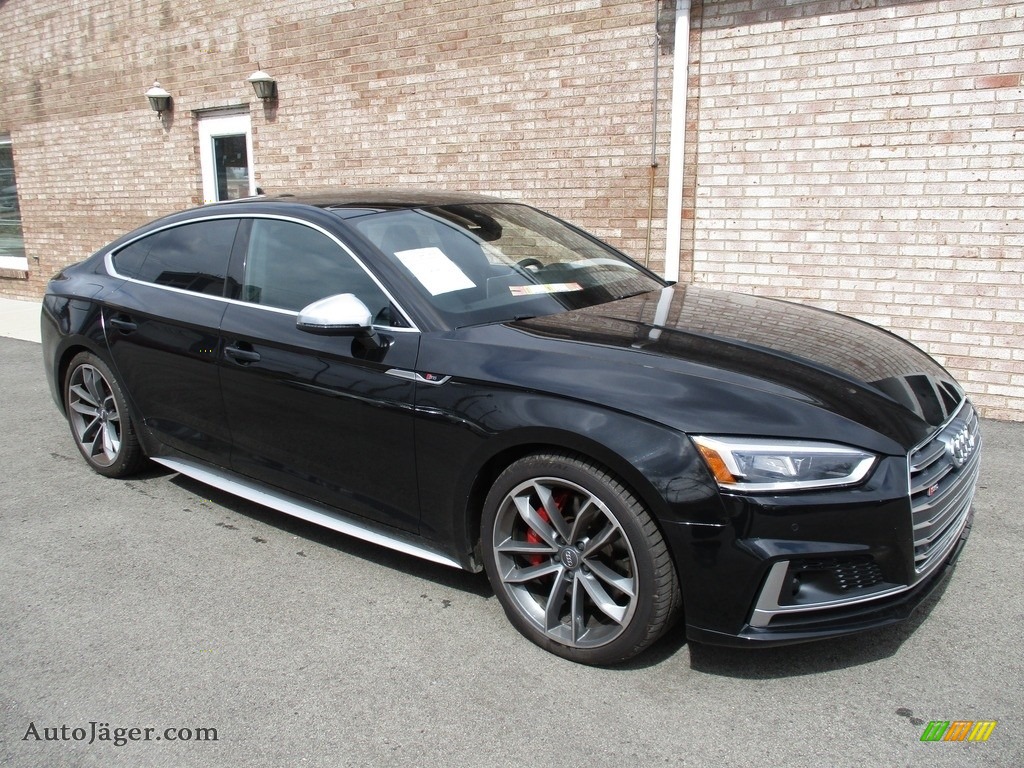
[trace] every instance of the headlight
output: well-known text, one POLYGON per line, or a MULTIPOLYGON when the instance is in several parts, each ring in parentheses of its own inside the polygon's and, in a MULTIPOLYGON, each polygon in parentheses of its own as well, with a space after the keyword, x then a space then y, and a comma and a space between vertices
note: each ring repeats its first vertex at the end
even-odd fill
POLYGON ((852 447, 822 442, 691 436, 698 449, 721 488, 743 492, 773 492, 840 487, 856 484, 867 476, 876 460, 874 455, 852 447))

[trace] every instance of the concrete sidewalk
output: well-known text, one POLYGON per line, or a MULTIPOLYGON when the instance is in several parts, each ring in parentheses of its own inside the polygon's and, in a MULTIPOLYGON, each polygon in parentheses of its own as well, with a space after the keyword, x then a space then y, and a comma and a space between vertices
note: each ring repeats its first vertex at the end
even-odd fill
POLYGON ((39 343, 41 339, 40 332, 40 320, 41 302, 0 298, 0 336, 39 343))

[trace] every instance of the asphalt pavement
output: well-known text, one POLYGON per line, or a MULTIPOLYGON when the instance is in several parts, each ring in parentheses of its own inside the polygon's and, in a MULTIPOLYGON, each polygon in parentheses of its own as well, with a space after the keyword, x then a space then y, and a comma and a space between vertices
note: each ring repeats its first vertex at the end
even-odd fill
POLYGON ((844 639, 778 649, 734 650, 687 644, 678 631, 629 666, 603 670, 575 665, 540 651, 511 629, 483 576, 463 573, 345 538, 230 497, 157 467, 131 480, 108 480, 88 470, 47 391, 38 344, 0 337, 0 498, 0 764, 7 766, 532 766, 790 766, 1019 766, 1024 764, 1024 522, 1016 477, 1021 465, 1024 424, 983 422, 985 449, 973 534, 948 584, 904 625, 844 639), (998 721, 986 742, 922 742, 930 721, 998 721))

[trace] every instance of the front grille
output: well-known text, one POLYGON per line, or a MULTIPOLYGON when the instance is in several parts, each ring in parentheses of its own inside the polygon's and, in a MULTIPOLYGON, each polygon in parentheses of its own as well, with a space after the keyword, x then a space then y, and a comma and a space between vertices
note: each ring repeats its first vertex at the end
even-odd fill
POLYGON ((977 414, 969 402, 965 401, 956 415, 933 437, 910 454, 910 487, 913 525, 915 568, 918 578, 922 578, 940 563, 956 542, 967 520, 979 473, 981 438, 977 414))

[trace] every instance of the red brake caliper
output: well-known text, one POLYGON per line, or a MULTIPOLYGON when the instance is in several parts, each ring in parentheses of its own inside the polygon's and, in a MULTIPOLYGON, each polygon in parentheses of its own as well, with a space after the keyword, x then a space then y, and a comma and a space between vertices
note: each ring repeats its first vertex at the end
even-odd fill
MULTIPOLYGON (((526 541, 530 544, 541 544, 543 540, 532 528, 528 528, 526 532, 526 541)), ((527 555, 526 559, 534 566, 540 565, 544 561, 544 556, 539 554, 527 555)), ((537 510, 540 517, 546 522, 550 523, 550 518, 545 509, 542 507, 537 510)))
MULTIPOLYGON (((569 495, 568 491, 558 491, 553 494, 553 498, 558 511, 564 513, 565 505, 569 495)), ((531 544, 541 544, 543 540, 532 528, 528 528, 526 532, 526 541, 531 544)), ((534 566, 539 565, 545 560, 544 556, 539 554, 528 555, 526 559, 534 566)), ((542 506, 537 509, 538 514, 543 521, 547 523, 551 522, 549 514, 542 506)))

